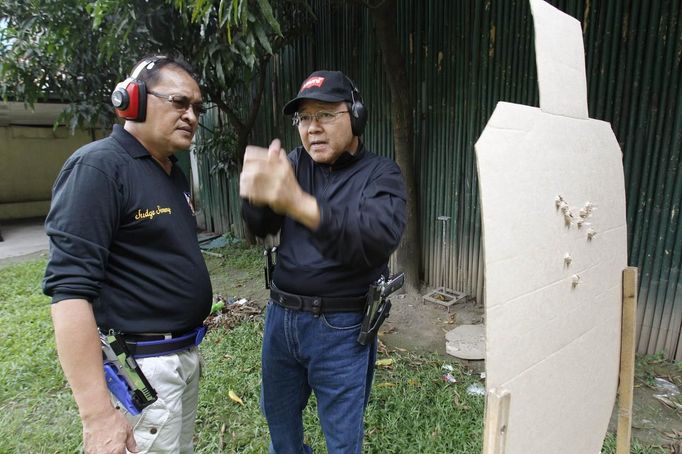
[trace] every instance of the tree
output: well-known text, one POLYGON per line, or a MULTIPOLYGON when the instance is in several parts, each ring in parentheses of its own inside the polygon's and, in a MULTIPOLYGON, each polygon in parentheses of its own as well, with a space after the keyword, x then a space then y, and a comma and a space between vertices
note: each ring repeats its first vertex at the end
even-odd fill
POLYGON ((395 29, 397 21, 395 0, 379 0, 375 2, 358 0, 367 7, 375 27, 377 40, 381 50, 384 72, 388 80, 391 97, 391 118, 395 150, 395 158, 404 175, 408 195, 407 216, 407 223, 396 258, 399 269, 405 271, 407 291, 412 293, 418 292, 420 283, 420 262, 421 252, 419 226, 419 201, 414 166, 413 133, 410 93, 404 56, 402 54, 395 29))
MULTIPOLYGON (((203 146, 204 151, 210 147, 217 152, 218 166, 239 167, 259 109, 265 85, 267 67, 272 56, 288 43, 298 38, 310 25, 312 16, 306 2, 298 0, 172 0, 158 1, 154 9, 141 2, 132 2, 134 7, 125 7, 129 0, 97 0, 93 9, 94 20, 116 24, 144 24, 153 43, 151 51, 174 49, 191 58, 201 77, 203 93, 222 113, 211 140, 203 146)), ((127 38, 120 26, 108 26, 106 42, 114 45, 127 38)))
POLYGON ((120 65, 104 64, 98 50, 101 40, 99 31, 93 28, 84 1, 42 0, 38 2, 27 2, 20 0, 4 0, 0 5, 0 20, 5 26, 0 33, 0 93, 5 100, 11 99, 32 104, 39 101, 57 101, 71 103, 62 118, 68 120, 72 130, 79 126, 93 128, 98 125, 109 124, 113 121, 112 109, 108 101, 113 81, 121 71, 120 65))
POLYGON ((0 49, 0 89, 4 97, 29 102, 50 99, 71 102, 63 117, 69 119, 72 129, 78 126, 110 125, 114 120, 113 110, 109 101, 111 91, 117 82, 123 79, 135 61, 144 54, 159 53, 178 53, 190 60, 200 74, 203 93, 222 112, 229 122, 215 131, 215 146, 228 151, 219 157, 234 164, 239 163, 259 108, 268 61, 273 54, 305 30, 312 18, 305 2, 296 0, 150 0, 143 2, 127 0, 36 0, 29 2, 21 0, 5 0, 0 8, 0 19, 8 21, 0 49), (246 106, 242 112, 237 106, 246 106))

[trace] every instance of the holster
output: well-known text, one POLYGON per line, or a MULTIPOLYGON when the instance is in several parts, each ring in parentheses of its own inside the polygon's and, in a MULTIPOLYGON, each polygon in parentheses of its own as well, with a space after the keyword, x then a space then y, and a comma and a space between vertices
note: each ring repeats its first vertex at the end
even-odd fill
POLYGON ((404 282, 404 273, 399 273, 387 278, 383 276, 377 281, 370 285, 366 300, 365 314, 361 323, 361 329, 357 339, 358 343, 365 345, 374 341, 379 329, 390 313, 391 302, 388 298, 391 294, 402 287, 404 282))
POLYGON ((119 335, 111 334, 107 336, 100 333, 100 338, 103 354, 105 379, 109 390, 130 414, 137 415, 145 408, 157 400, 157 394, 144 375, 141 369, 128 349, 125 342, 119 335))

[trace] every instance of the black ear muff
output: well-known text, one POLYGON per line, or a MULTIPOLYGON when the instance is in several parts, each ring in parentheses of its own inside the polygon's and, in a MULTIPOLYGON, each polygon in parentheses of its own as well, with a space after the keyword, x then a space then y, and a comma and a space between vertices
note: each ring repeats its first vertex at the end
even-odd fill
POLYGON ((117 85, 111 95, 111 101, 117 116, 129 121, 144 122, 146 118, 147 92, 145 82, 137 78, 143 69, 150 69, 158 61, 166 57, 163 56, 157 56, 150 59, 146 59, 136 66, 130 76, 125 80, 117 85))
POLYGON ((352 132, 354 136, 361 136, 367 123, 368 112, 364 105, 359 91, 350 78, 346 77, 351 86, 351 95, 352 103, 349 107, 352 132))

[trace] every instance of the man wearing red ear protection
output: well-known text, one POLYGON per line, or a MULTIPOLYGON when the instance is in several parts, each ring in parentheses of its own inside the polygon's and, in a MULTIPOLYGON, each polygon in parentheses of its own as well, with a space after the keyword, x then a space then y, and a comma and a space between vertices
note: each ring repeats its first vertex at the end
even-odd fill
POLYGON ((176 164, 174 153, 189 148, 203 109, 202 94, 192 68, 181 59, 155 55, 137 63, 128 79, 116 86, 111 99, 124 125, 115 125, 110 136, 80 148, 66 161, 53 187, 52 205, 44 226, 50 239, 50 254, 42 290, 53 299, 51 308, 59 359, 78 406, 83 428, 83 444, 85 453, 114 453, 137 452, 152 453, 191 452, 201 364, 198 348, 205 332, 203 321, 210 311, 212 290, 208 272, 197 243, 195 218, 190 202, 188 181, 176 164), (119 358, 131 358, 151 389, 143 400, 126 403, 127 387, 135 388, 142 379, 111 388, 117 373, 105 375, 100 332, 119 358))

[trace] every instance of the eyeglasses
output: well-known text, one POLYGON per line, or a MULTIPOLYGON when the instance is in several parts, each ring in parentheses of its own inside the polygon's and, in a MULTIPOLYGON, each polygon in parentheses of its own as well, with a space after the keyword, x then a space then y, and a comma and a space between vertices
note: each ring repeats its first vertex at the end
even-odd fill
POLYGON ((202 101, 199 102, 191 103, 188 97, 180 95, 170 95, 162 94, 150 91, 147 91, 147 93, 154 96, 167 101, 171 103, 175 109, 182 112, 186 111, 191 107, 195 115, 198 116, 203 114, 207 111, 202 101))
POLYGON ((331 112, 327 111, 320 111, 313 114, 305 113, 301 113, 295 112, 292 118, 292 122, 293 126, 299 126, 306 127, 310 125, 314 119, 321 124, 326 124, 330 123, 334 121, 338 115, 350 112, 348 111, 331 112))

